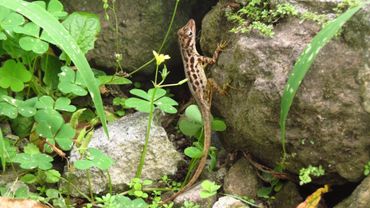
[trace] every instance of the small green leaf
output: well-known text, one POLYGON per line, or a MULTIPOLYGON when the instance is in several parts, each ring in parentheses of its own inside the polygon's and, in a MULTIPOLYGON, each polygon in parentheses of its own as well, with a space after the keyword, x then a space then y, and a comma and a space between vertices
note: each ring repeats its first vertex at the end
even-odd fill
POLYGON ((45 53, 48 49, 49 48, 49 44, 46 42, 38 38, 31 37, 27 36, 28 37, 23 37, 19 40, 19 44, 21 47, 23 49, 27 51, 32 51, 36 53, 37 54, 41 54, 45 53))
POLYGON ((70 105, 71 101, 69 98, 64 97, 60 97, 56 100, 55 105, 55 109, 57 110, 70 112, 74 112, 76 109, 76 107, 72 105, 70 105))
POLYGON ((113 164, 113 160, 105 154, 100 151, 100 150, 93 148, 89 148, 89 151, 91 159, 94 163, 94 166, 102 170, 106 170, 110 168, 113 164))
POLYGON ((0 69, 0 87, 5 88, 5 89, 10 87, 12 91, 17 92, 21 92, 24 88, 24 83, 30 81, 32 77, 32 74, 28 71, 27 70, 23 64, 15 61, 15 60, 10 59, 9 61, 8 59, 0 69))
POLYGON ((78 160, 74 162, 74 166, 78 169, 81 170, 85 170, 90 168, 93 167, 93 161, 87 160, 78 160))
POLYGON ((217 131, 225 131, 226 129, 226 125, 224 121, 219 119, 213 119, 212 122, 212 130, 217 131))
POLYGON ((126 107, 130 108, 134 108, 139 111, 142 112, 149 113, 150 111, 150 102, 148 101, 133 97, 132 98, 128 98, 125 102, 126 107))
POLYGON ((200 192, 200 197, 204 199, 214 195, 218 192, 216 191, 222 186, 215 184, 217 183, 208 180, 204 180, 201 184, 201 188, 202 188, 200 192))
POLYGON ((53 161, 53 158, 48 155, 39 152, 37 148, 34 144, 29 143, 25 148, 25 153, 23 153, 17 154, 13 160, 13 162, 20 163, 20 167, 24 169, 30 169, 39 168, 43 170, 47 170, 51 168, 52 166, 51 162, 53 161))
POLYGON ((25 21, 22 15, 16 14, 18 13, 13 12, 7 8, 0 6, 0 27, 3 29, 11 31, 16 27, 23 24, 25 21))
POLYGON ((133 95, 135 95, 139 97, 149 101, 150 99, 150 98, 146 92, 140 89, 133 89, 129 91, 131 92, 130 93, 133 95))
POLYGON ((185 111, 185 116, 191 120, 200 123, 198 124, 203 124, 202 120, 202 116, 200 111, 197 105, 191 105, 187 107, 185 111))
POLYGON ((272 187, 263 187, 257 190, 257 195, 258 197, 267 199, 271 197, 268 195, 270 195, 272 191, 272 187))
POLYGON ((50 199, 58 198, 60 194, 60 192, 56 189, 55 189, 49 188, 51 189, 47 189, 46 192, 46 196, 50 199))
POLYGON ((27 174, 21 177, 21 181, 27 184, 33 184, 37 182, 37 177, 33 174, 27 174))
POLYGON ((57 171, 53 169, 45 171, 46 179, 44 180, 48 183, 56 183, 60 180, 61 174, 57 171))
POLYGON ((87 91, 85 90, 85 86, 84 82, 78 72, 74 71, 71 68, 64 66, 61 68, 62 72, 58 74, 60 83, 59 81, 58 89, 65 94, 71 93, 76 95, 79 96, 83 96, 87 95, 87 91))
POLYGON ((48 6, 47 11, 49 12, 55 17, 59 19, 60 19, 68 15, 68 13, 64 11, 64 9, 63 5, 60 1, 56 0, 50 0, 48 6))
POLYGON ((179 121, 179 128, 182 133, 187 136, 198 136, 203 127, 203 125, 197 122, 195 122, 185 117, 181 117, 179 121))
POLYGON ((184 151, 185 155, 191 158, 196 159, 201 158, 203 154, 202 150, 199 149, 199 148, 192 146, 191 147, 187 147, 184 151))

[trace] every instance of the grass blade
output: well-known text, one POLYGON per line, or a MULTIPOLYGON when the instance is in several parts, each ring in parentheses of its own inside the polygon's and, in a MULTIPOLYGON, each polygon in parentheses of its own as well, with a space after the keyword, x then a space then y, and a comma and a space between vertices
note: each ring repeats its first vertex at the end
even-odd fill
POLYGON ((286 123, 287 117, 295 95, 301 83, 320 50, 335 36, 343 25, 360 9, 365 5, 363 4, 349 9, 344 13, 329 23, 313 38, 311 42, 305 49, 296 62, 285 86, 281 102, 280 122, 279 122, 281 130, 281 140, 283 151, 283 162, 285 161, 286 151, 285 147, 286 139, 286 123))
POLYGON ((21 0, 0 0, 0 5, 19 13, 26 17, 39 26, 44 29, 57 45, 59 47, 65 52, 66 52, 80 72, 83 79, 88 89, 95 106, 98 115, 102 123, 105 132, 108 136, 108 130, 107 130, 105 113, 104 112, 102 100, 99 92, 98 83, 93 80, 96 80, 92 71, 84 55, 73 38, 63 26, 54 16, 38 5, 33 3, 29 3, 25 1, 21 0))

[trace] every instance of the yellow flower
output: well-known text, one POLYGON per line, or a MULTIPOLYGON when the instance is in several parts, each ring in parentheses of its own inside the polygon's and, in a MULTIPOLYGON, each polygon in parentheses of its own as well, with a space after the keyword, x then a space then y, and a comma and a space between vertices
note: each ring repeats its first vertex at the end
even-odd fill
POLYGON ((159 65, 165 61, 165 60, 170 59, 170 56, 169 55, 159 54, 155 51, 153 49, 153 54, 156 60, 156 64, 159 65))

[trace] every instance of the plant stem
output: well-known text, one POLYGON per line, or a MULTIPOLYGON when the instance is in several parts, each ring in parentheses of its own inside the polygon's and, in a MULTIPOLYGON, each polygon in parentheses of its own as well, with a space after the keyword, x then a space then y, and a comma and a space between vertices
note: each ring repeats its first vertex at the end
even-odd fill
POLYGON ((159 66, 157 64, 156 67, 154 84, 154 88, 150 101, 150 108, 148 122, 145 138, 145 141, 141 155, 140 161, 135 177, 137 178, 141 178, 142 171, 144 164, 147 151, 147 147, 149 142, 150 132, 153 117, 154 107, 154 101, 156 92, 158 87, 157 84, 158 70, 159 66))

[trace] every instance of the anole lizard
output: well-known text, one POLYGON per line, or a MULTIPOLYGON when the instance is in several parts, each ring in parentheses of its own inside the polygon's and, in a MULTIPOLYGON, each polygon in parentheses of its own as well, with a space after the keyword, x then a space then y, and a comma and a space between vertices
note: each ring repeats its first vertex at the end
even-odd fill
POLYGON ((165 203, 174 199, 179 195, 189 189, 197 180, 201 174, 206 164, 208 154, 211 142, 211 113, 210 111, 212 95, 212 87, 222 91, 211 79, 207 79, 204 71, 207 64, 215 64, 222 49, 227 45, 224 43, 218 45, 214 53, 212 58, 201 56, 196 49, 196 27, 194 19, 190 19, 186 25, 179 29, 177 33, 186 77, 188 81, 189 88, 200 109, 203 121, 204 137, 204 142, 202 156, 198 165, 192 177, 186 185, 179 191, 163 201, 165 203))

